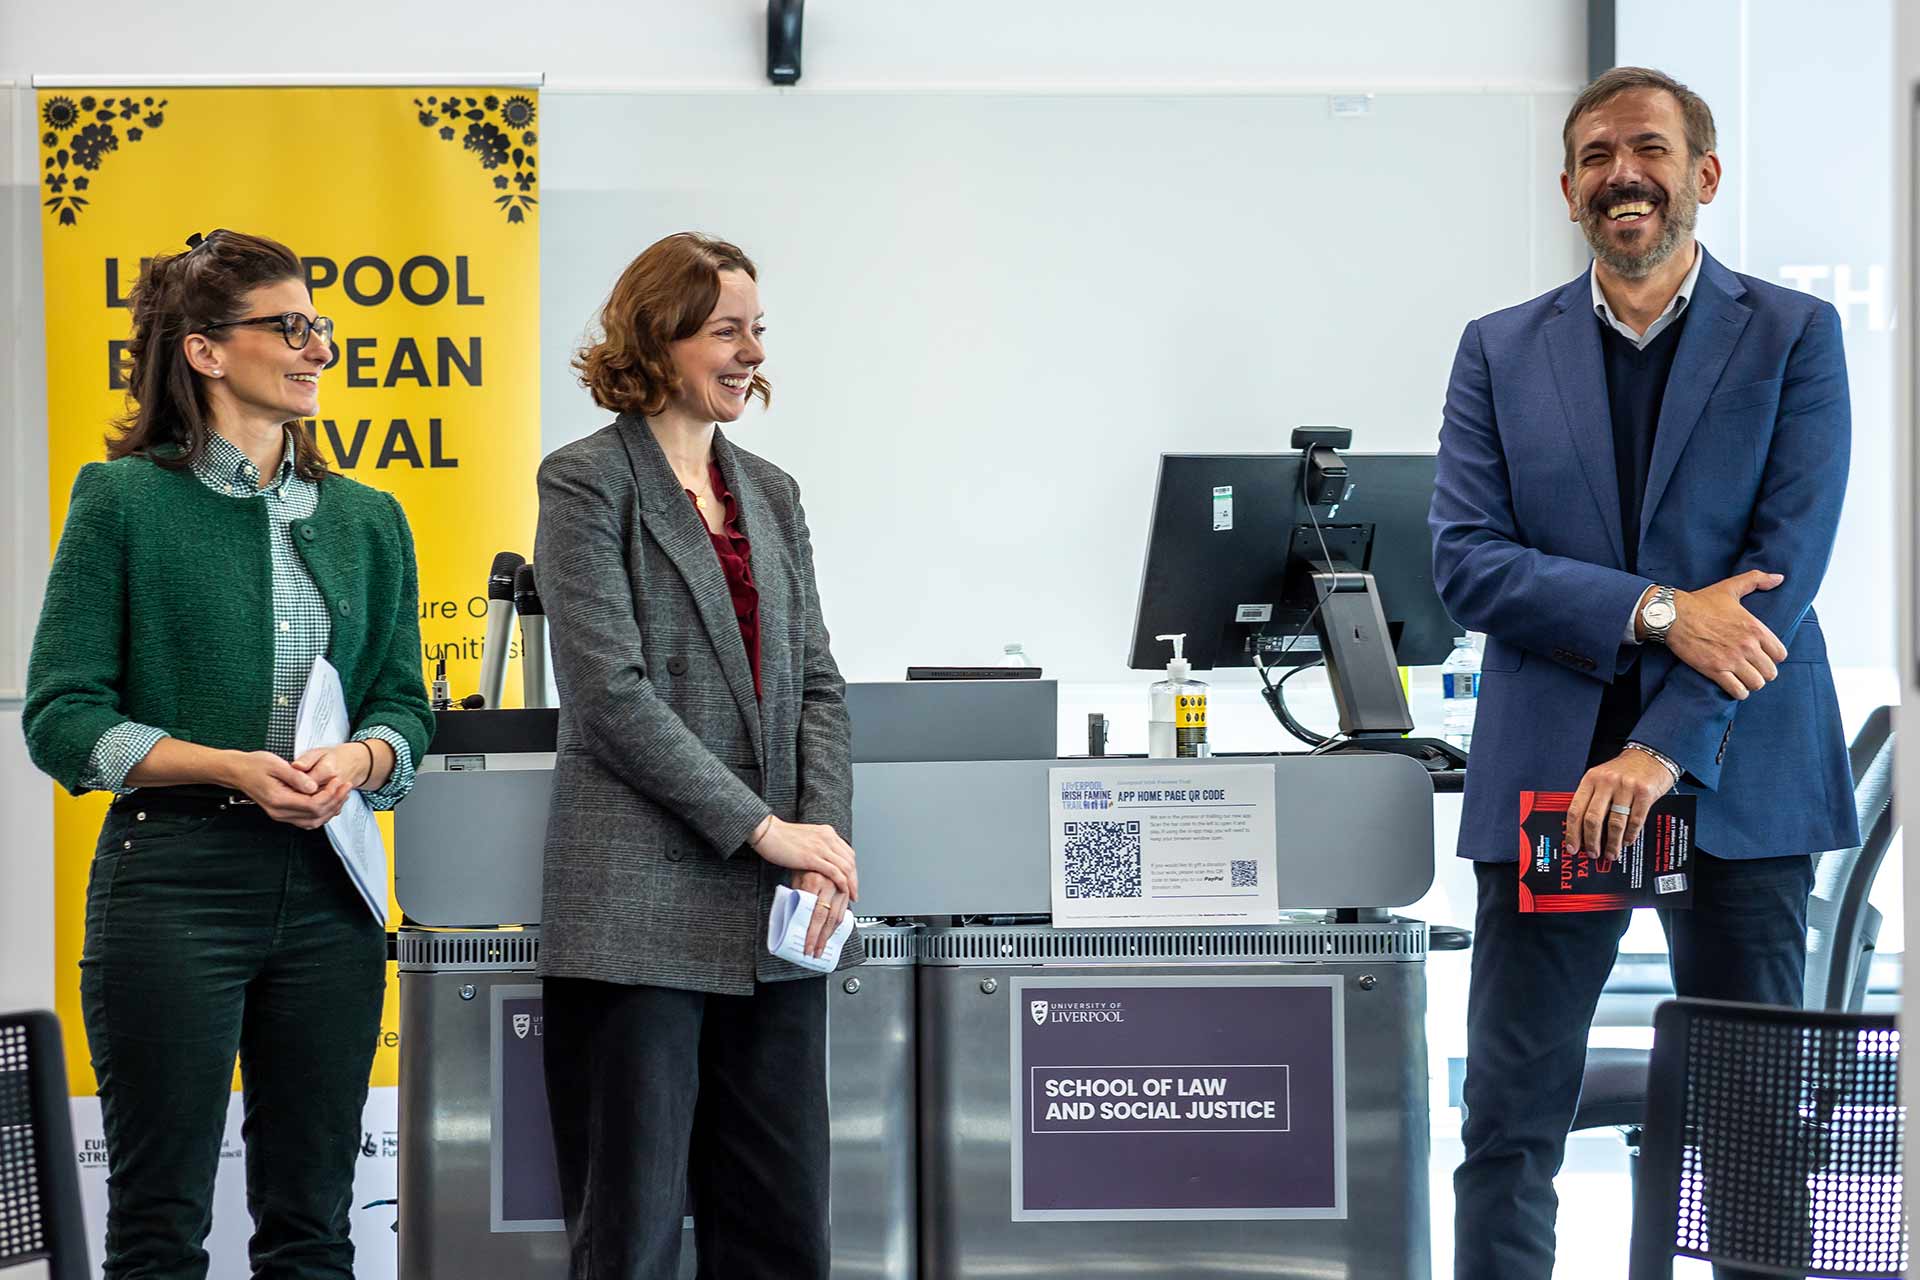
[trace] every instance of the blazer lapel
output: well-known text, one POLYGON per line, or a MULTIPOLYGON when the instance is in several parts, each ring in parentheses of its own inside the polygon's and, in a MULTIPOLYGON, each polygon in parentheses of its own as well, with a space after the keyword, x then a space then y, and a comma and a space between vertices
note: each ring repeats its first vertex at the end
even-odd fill
POLYGON ((1558 310, 1543 326, 1554 377, 1572 443, 1601 516, 1618 565, 1624 567, 1625 559, 1611 421, 1598 323, 1589 304, 1591 284, 1584 274, 1564 288, 1557 302, 1558 310))
POLYGON ((727 682, 747 726, 757 759, 766 761, 758 701, 727 582, 704 521, 689 500, 645 420, 622 415, 621 437, 634 468, 642 523, 682 575, 715 650, 727 682))
POLYGON ((1664 395, 1641 510, 1641 545, 1679 460, 1753 311, 1736 300, 1746 292, 1736 276, 1706 255, 1687 312, 1664 395))
POLYGON ((731 442, 716 428, 713 452, 727 486, 736 499, 741 527, 751 546, 749 561, 758 593, 760 665, 763 678, 789 669, 790 644, 787 602, 794 597, 786 558, 780 553, 784 545, 780 529, 772 517, 768 497, 742 468, 731 442))

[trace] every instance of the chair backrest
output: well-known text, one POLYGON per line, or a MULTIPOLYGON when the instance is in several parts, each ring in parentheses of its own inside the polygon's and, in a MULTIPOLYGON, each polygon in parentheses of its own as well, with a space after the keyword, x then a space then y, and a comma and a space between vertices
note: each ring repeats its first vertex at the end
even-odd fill
POLYGON ((1894 805, 1897 711, 1883 705, 1871 714, 1850 745, 1850 760, 1861 846, 1816 855, 1815 882, 1808 910, 1808 954, 1803 1002, 1808 1009, 1857 1010, 1863 1004, 1872 949, 1877 938, 1879 915, 1867 901, 1899 823, 1894 805))
POLYGON ((57 1021, 49 1012, 0 1015, 0 1268, 43 1259, 53 1280, 84 1280, 91 1275, 69 1117, 64 1054, 57 1021))
POLYGON ((1635 1192, 1630 1280, 1671 1277, 1671 1257, 1680 1254, 1727 1264, 1779 1269, 1779 1274, 1860 1277, 1904 1277, 1908 1252, 1902 1195, 1899 1035, 1892 1016, 1806 1010, 1683 999, 1663 1003, 1656 1012, 1647 1112, 1635 1192))

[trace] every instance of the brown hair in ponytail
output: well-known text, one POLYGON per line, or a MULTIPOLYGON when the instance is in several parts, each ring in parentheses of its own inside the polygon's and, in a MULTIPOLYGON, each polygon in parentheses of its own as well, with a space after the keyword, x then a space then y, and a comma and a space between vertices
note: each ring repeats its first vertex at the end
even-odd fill
MULTIPOLYGON (((305 278, 301 262, 286 246, 270 239, 217 229, 186 252, 155 257, 147 263, 132 294, 129 410, 106 440, 110 459, 138 455, 169 468, 187 467, 200 459, 211 431, 204 379, 189 364, 182 349, 185 337, 221 322, 243 318, 247 297, 255 288, 305 278)), ((310 433, 297 425, 291 432, 297 473, 316 482, 330 471, 310 433)))

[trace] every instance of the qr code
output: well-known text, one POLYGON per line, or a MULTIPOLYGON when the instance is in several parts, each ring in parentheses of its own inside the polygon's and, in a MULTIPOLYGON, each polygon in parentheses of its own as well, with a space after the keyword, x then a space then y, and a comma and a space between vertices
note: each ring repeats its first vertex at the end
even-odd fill
POLYGON ((1067 898, 1090 899, 1136 898, 1142 896, 1142 858, 1140 822, 1136 821, 1079 821, 1064 823, 1065 845, 1064 849, 1065 889, 1067 898))
POLYGON ((1663 894, 1675 893, 1684 891, 1688 883, 1685 874, 1671 874, 1656 877, 1656 894, 1663 894))
POLYGON ((1232 859, 1230 863, 1230 888, 1257 887, 1258 883, 1257 859, 1232 859))

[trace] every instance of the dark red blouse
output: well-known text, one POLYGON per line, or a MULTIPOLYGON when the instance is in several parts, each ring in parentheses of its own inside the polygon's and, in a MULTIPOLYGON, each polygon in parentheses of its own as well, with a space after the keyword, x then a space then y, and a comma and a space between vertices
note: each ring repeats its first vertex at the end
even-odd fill
MULTIPOLYGON (((760 651, 758 629, 758 597, 752 574, 749 541, 740 526, 736 500, 727 487, 717 463, 710 463, 709 478, 712 489, 723 504, 724 514, 723 533, 708 533, 726 579, 752 674, 757 699, 761 694, 760 651)), ((699 506, 697 495, 687 489, 689 499, 699 506)))

